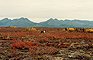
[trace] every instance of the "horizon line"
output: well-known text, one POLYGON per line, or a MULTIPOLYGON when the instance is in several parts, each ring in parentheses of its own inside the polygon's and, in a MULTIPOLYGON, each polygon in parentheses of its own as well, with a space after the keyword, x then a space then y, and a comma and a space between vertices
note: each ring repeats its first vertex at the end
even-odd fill
POLYGON ((12 17, 14 18, 8 17, 2 17, 4 18, 0 18, 0 20, 2 20, 6 18, 13 20, 15 19, 26 18, 31 21, 37 23, 44 22, 52 18, 54 20, 55 19, 60 20, 58 21, 63 20, 63 21, 66 20, 75 20, 88 21, 93 21, 93 20, 86 19, 82 19, 74 18, 75 19, 63 18, 64 19, 60 18, 53 18, 54 17, 47 18, 34 18, 22 17, 12 17), (42 19, 42 21, 40 20, 42 19), (36 20, 38 21, 35 21, 36 20))

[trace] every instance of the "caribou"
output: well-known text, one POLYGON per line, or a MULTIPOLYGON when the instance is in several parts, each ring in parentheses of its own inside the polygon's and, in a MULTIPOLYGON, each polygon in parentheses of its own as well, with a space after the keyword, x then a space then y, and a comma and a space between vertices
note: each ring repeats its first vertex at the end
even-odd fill
POLYGON ((41 33, 45 33, 47 31, 45 30, 43 31, 41 31, 41 33))

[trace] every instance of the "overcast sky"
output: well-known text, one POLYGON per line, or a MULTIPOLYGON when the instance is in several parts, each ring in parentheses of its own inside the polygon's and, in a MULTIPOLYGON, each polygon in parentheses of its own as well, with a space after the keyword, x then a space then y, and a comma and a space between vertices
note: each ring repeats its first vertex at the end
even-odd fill
POLYGON ((25 17, 32 21, 37 22, 45 21, 46 20, 50 18, 56 18, 64 20, 65 19, 75 19, 88 20, 92 20, 93 22, 93 0, 0 0, 0 19, 2 19, 6 17, 11 19, 16 18, 25 17))

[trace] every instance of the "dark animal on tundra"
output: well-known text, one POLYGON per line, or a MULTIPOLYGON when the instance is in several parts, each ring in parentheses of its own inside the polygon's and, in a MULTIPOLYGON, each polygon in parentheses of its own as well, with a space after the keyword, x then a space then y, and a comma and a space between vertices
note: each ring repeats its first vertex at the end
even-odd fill
POLYGON ((41 31, 41 33, 45 33, 47 31, 45 30, 43 31, 41 31))

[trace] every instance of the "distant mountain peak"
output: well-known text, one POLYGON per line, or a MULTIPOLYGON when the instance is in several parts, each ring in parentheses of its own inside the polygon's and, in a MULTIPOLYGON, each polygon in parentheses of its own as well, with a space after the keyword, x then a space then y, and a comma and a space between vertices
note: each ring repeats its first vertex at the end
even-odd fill
POLYGON ((53 20, 53 18, 48 19, 51 20, 53 20))
POLYGON ((8 20, 8 18, 4 18, 3 20, 8 20))
POLYGON ((31 21, 27 18, 22 17, 17 20, 19 20, 28 21, 33 22, 31 21))
POLYGON ((4 21, 8 21, 12 19, 5 18, 1 20, 4 21))
POLYGON ((59 21, 56 17, 54 20, 55 21, 59 21))
POLYGON ((28 18, 20 17, 22 18, 18 18, 21 19, 26 19, 28 18))

